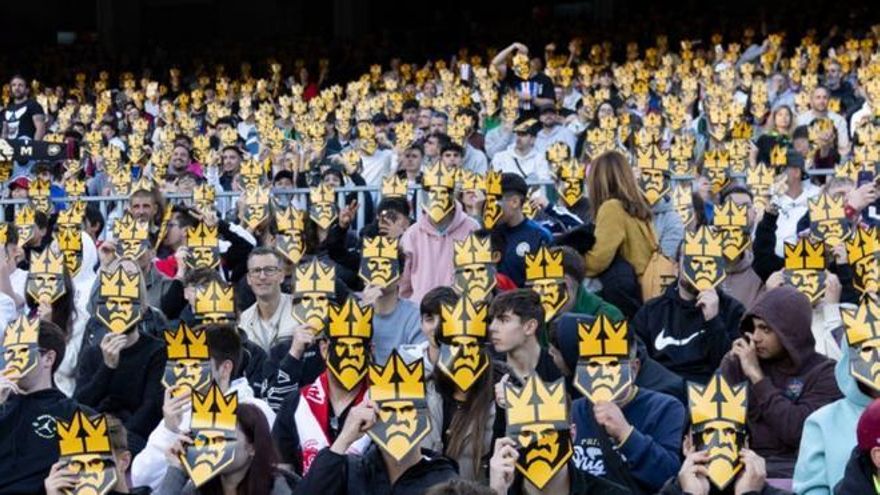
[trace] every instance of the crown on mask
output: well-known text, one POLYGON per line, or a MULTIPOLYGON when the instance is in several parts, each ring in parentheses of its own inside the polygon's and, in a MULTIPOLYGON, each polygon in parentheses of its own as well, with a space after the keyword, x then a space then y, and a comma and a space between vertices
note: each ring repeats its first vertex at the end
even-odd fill
POLYGON ((153 191, 155 185, 153 181, 145 176, 141 175, 139 179, 132 184, 129 190, 131 194, 142 191, 151 192, 153 191))
POLYGON ((108 428, 106 416, 100 415, 90 418, 80 409, 76 409, 70 422, 66 422, 56 418, 57 433, 59 441, 60 456, 70 456, 88 454, 112 454, 108 433, 108 428))
POLYGON ((132 299, 138 299, 140 296, 140 272, 129 275, 122 266, 118 266, 115 271, 109 273, 101 272, 100 279, 99 296, 103 298, 112 297, 122 297, 132 299))
MULTIPOLYGON (((547 161, 553 164, 560 164, 570 160, 571 156, 571 151, 568 145, 562 141, 558 141, 547 147, 546 156, 547 161)), ((535 123, 534 121, 529 127, 535 123)))
POLYGON ((467 295, 462 295, 454 305, 441 304, 440 310, 441 320, 441 338, 450 339, 454 337, 473 337, 481 340, 487 337, 487 327, 488 305, 484 303, 472 301, 467 295))
POLYGON ((217 383, 213 383, 204 395, 198 392, 194 392, 192 402, 192 412, 191 429, 217 429, 229 431, 236 431, 236 411, 238 403, 238 396, 234 391, 224 396, 217 383))
POLYGON ((536 374, 532 374, 526 381, 524 386, 520 389, 508 385, 504 391, 506 400, 508 404, 508 425, 528 425, 538 423, 566 423, 568 419, 564 381, 560 379, 547 385, 536 374))
POLYGON ((277 229, 279 233, 301 232, 305 229, 305 212, 294 207, 291 206, 287 208, 276 212, 275 217, 277 229))
POLYGON ((782 145, 776 145, 771 149, 770 154, 770 165, 776 167, 781 167, 787 165, 787 148, 782 145))
POLYGON ((423 172, 422 181, 422 186, 426 189, 434 188, 438 187, 450 189, 454 189, 457 174, 455 169, 440 162, 438 162, 425 168, 423 172))
POLYGON ((28 189, 28 195, 31 197, 48 197, 50 194, 50 182, 42 179, 38 179, 30 182, 28 189))
POLYGON ((491 243, 488 236, 481 237, 474 234, 469 234, 463 241, 454 241, 454 266, 460 267, 472 264, 488 264, 492 263, 491 243))
POLYGON ((637 166, 641 169, 646 169, 664 171, 664 172, 669 170, 669 153, 662 150, 656 145, 652 145, 641 148, 637 152, 637 166))
POLYGON ((730 160, 730 155, 728 151, 719 149, 707 151, 704 154, 704 167, 711 169, 724 169, 728 168, 730 160))
POLYGON ((85 195, 86 189, 86 184, 85 180, 71 177, 67 179, 64 183, 64 189, 66 194, 70 197, 79 197, 85 195))
POLYGON ((259 178, 263 174, 265 169, 263 164, 259 160, 253 159, 243 160, 240 167, 240 175, 247 177, 253 178, 254 177, 259 178))
POLYGON ((748 209, 748 205, 738 205, 733 201, 729 199, 714 211, 714 226, 728 226, 745 227, 748 223, 747 213, 748 209))
POLYGON ((749 167, 746 172, 746 182, 752 189, 759 188, 768 187, 773 185, 775 175, 772 170, 762 163, 759 163, 757 166, 749 167))
POLYGON ((244 195, 245 205, 268 205, 270 198, 270 192, 268 188, 260 187, 253 187, 246 190, 244 195))
POLYGON ((123 216, 118 219, 114 224, 114 233, 117 238, 122 241, 142 241, 148 239, 149 235, 149 223, 142 221, 136 221, 130 213, 126 212, 123 216))
POLYGON ((331 304, 328 309, 328 317, 329 321, 327 333, 329 338, 340 338, 351 337, 365 339, 371 339, 373 333, 372 326, 373 308, 370 306, 362 306, 356 301, 350 297, 341 305, 331 304))
POLYGON ((196 226, 188 228, 187 231, 187 247, 191 248, 206 247, 217 247, 219 243, 218 232, 218 226, 208 227, 203 221, 196 226))
POLYGON ((406 179, 400 177, 395 174, 392 174, 382 179, 381 194, 383 198, 400 197, 406 197, 407 195, 408 188, 406 179))
POLYGON ((591 324, 584 322, 578 322, 579 352, 579 357, 583 358, 608 356, 629 357, 628 327, 627 322, 623 320, 616 324, 603 315, 599 315, 591 324))
POLYGON ((394 239, 383 236, 365 237, 363 241, 362 257, 367 258, 385 258, 395 260, 398 258, 398 247, 399 243, 398 239, 394 239))
POLYGON ((193 197, 193 201, 196 205, 210 203, 215 203, 216 192, 213 186, 209 184, 196 185, 192 193, 193 197))
POLYGON ((168 359, 209 359, 209 352, 206 340, 207 332, 204 330, 197 330, 191 329, 185 323, 181 322, 176 331, 171 329, 165 329, 164 336, 167 346, 167 355, 168 359))
POLYGON ((485 180, 485 176, 468 170, 462 169, 460 172, 460 177, 461 189, 465 191, 484 191, 486 187, 485 180))
POLYGON ((369 370, 370 387, 369 391, 371 399, 377 401, 404 400, 425 400, 424 365, 421 358, 408 365, 395 349, 384 366, 371 364, 369 370))
POLYGON ((502 196, 502 176, 501 172, 494 170, 487 172, 485 179, 486 185, 486 195, 502 196))
POLYGON ((857 309, 853 309, 841 308, 841 316, 845 329, 847 342, 849 346, 856 346, 867 340, 880 337, 880 306, 870 297, 864 297, 857 309))
POLYGON ((23 315, 8 324, 5 330, 3 342, 4 347, 13 345, 34 344, 38 343, 39 323, 39 319, 30 319, 23 315))
POLYGON ((562 279, 564 276, 563 263, 562 265, 563 254, 561 250, 552 251, 549 247, 543 246, 534 254, 526 253, 526 280, 533 281, 543 279, 562 279))
POLYGON ((61 225, 78 225, 82 224, 85 212, 75 205, 79 204, 84 207, 84 203, 80 202, 69 204, 69 208, 59 211, 56 224, 61 225))
POLYGON ((560 163, 557 170, 557 173, 560 179, 584 179, 584 166, 580 164, 577 160, 572 159, 560 163))
POLYGON ((57 252, 53 249, 45 249, 41 252, 32 251, 30 263, 30 272, 36 274, 47 274, 62 275, 64 271, 64 256, 61 252, 57 252))
POLYGON ((784 248, 785 268, 790 270, 807 269, 824 270, 826 265, 825 262, 825 244, 821 241, 814 243, 807 238, 800 238, 796 244, 785 243, 784 248))
POLYGON ((703 226, 694 232, 686 232, 685 240, 684 253, 687 256, 707 256, 722 257, 722 234, 719 232, 715 232, 707 226, 703 226))
POLYGON ((294 276, 294 293, 304 293, 319 292, 329 294, 335 293, 335 266, 325 264, 317 259, 313 259, 308 263, 297 265, 294 276))
POLYGON ((19 227, 26 226, 30 226, 35 224, 35 213, 36 211, 32 204, 29 203, 19 208, 15 215, 15 225, 19 227))
POLYGON ((696 383, 688 383, 688 400, 692 423, 697 425, 716 420, 724 420, 733 422, 737 424, 744 425, 746 421, 748 388, 746 382, 731 386, 720 373, 715 373, 708 383, 704 386, 696 383))
POLYGON ((837 198, 826 193, 824 193, 814 198, 808 200, 810 218, 811 222, 817 222, 821 221, 843 219, 846 217, 844 207, 844 199, 842 196, 837 198))
POLYGON ((864 258, 872 255, 880 251, 880 241, 876 227, 865 228, 860 227, 855 230, 853 234, 846 242, 848 260, 850 264, 854 264, 864 258))
POLYGON ((234 318, 235 311, 234 300, 234 288, 230 285, 228 286, 218 281, 212 281, 207 286, 201 287, 196 290, 195 298, 194 313, 197 315, 228 315, 234 318))
POLYGON ((336 200, 336 194, 334 188, 333 188, 327 184, 322 184, 311 189, 309 197, 312 204, 333 204, 336 200))

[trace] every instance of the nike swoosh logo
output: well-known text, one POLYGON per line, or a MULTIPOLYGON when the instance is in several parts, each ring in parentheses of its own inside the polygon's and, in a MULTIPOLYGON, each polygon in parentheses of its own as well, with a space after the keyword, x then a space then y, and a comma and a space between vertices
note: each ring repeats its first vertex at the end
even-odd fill
POLYGON ((664 327, 656 337, 654 342, 655 350, 660 351, 671 345, 682 347, 686 345, 700 335, 705 332, 705 330, 701 330, 684 339, 679 340, 665 335, 666 330, 664 327))

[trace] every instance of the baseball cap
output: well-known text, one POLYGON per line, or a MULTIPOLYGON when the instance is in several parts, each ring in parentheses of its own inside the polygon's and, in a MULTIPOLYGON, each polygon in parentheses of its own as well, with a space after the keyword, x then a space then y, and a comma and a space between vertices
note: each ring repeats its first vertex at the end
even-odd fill
POLYGON ((512 173, 503 173, 501 179, 501 184, 502 194, 515 193, 521 194, 523 196, 528 196, 528 187, 524 179, 520 175, 512 173))
POLYGON ((18 188, 29 189, 29 179, 24 176, 18 176, 10 181, 8 185, 9 189, 12 190, 18 188))
POLYGON ((864 452, 868 452, 875 447, 880 447, 880 400, 874 400, 863 412, 860 417, 857 424, 857 444, 860 451, 864 452))

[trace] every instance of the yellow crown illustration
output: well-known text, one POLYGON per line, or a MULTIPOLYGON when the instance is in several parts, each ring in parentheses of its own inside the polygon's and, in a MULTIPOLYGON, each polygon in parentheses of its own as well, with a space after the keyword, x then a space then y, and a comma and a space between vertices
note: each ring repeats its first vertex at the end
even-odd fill
POLYGON ((197 226, 187 228, 187 247, 191 248, 204 247, 217 247, 219 243, 218 230, 218 226, 208 227, 204 222, 200 222, 197 226))
POLYGON ((492 263, 491 243, 488 236, 482 237, 472 234, 461 241, 454 241, 454 266, 460 267, 472 264, 487 264, 492 263))
POLYGON ((264 167, 262 163, 255 159, 249 159, 242 162, 240 168, 240 175, 247 177, 260 177, 264 171, 264 167))
POLYGON ((76 409, 70 422, 56 418, 57 433, 59 441, 60 456, 69 456, 87 454, 112 454, 108 433, 107 419, 103 414, 90 418, 80 409, 76 409))
POLYGON ((558 141, 548 146, 546 153, 546 160, 552 164, 558 164, 569 160, 571 156, 571 150, 565 142, 561 141, 558 141))
POLYGON ((774 179, 774 172, 763 163, 759 163, 757 166, 748 168, 746 174, 746 181, 749 186, 754 189, 764 189, 773 185, 774 179))
POLYGON ((846 242, 846 245, 849 263, 853 264, 866 257, 874 254, 880 251, 880 238, 878 238, 878 232, 876 227, 864 228, 860 226, 846 242))
POLYGON ((568 413, 566 405, 566 394, 563 380, 561 379, 546 385, 534 372, 526 381, 524 386, 520 389, 508 385, 505 389, 505 397, 508 403, 508 425, 525 425, 537 423, 564 423, 568 421, 568 413))
POLYGON ((561 251, 553 251, 549 248, 545 246, 540 248, 536 254, 526 253, 526 280, 531 281, 542 279, 562 279, 564 275, 562 260, 563 255, 561 251))
POLYGON ((192 412, 191 429, 216 429, 230 431, 236 431, 236 411, 238 404, 238 393, 232 392, 224 396, 217 383, 213 383, 204 395, 194 391, 192 403, 192 412))
POLYGON ((751 138, 752 134, 752 126, 748 122, 742 121, 737 121, 732 125, 731 130, 731 137, 735 139, 747 139, 751 138))
POLYGON ((208 184, 197 185, 193 190, 193 201, 196 205, 210 203, 215 203, 216 191, 212 185, 208 184))
POLYGON ((787 163, 787 150, 786 146, 782 145, 776 145, 771 149, 770 154, 770 165, 777 167, 785 166, 787 163))
POLYGON ((730 156, 728 151, 719 149, 707 151, 704 154, 704 165, 706 168, 719 169, 724 169, 729 166, 730 156))
POLYGON ((145 176, 141 175, 138 180, 134 182, 131 186, 129 190, 132 194, 139 191, 143 191, 152 192, 155 185, 153 181, 145 176))
POLYGON ((234 300, 234 289, 232 285, 228 286, 218 281, 212 281, 206 286, 198 288, 196 292, 194 312, 198 315, 218 314, 227 315, 234 315, 235 311, 234 300))
POLYGON ((28 203, 21 207, 16 213, 14 222, 16 226, 20 227, 33 225, 35 222, 35 210, 32 204, 28 203))
POLYGON ((502 176, 501 172, 494 170, 487 172, 485 180, 486 186, 486 194, 488 195, 501 196, 502 192, 502 188, 501 184, 502 180, 502 176))
POLYGON ((82 224, 84 216, 84 209, 82 211, 77 205, 81 205, 84 207, 84 203, 80 202, 69 204, 69 207, 62 210, 58 213, 57 222, 58 225, 78 225, 82 224))
POLYGON ((28 189, 28 195, 31 197, 48 197, 50 194, 50 182, 45 180, 38 179, 30 182, 28 189))
POLYGON ((848 345, 853 346, 858 345, 867 340, 880 337, 880 306, 875 302, 873 298, 865 297, 862 300, 858 308, 849 309, 841 308, 841 317, 844 325, 848 345))
POLYGON ((62 275, 64 271, 64 255, 60 252, 56 252, 52 249, 45 249, 41 252, 32 251, 30 265, 30 272, 37 274, 47 274, 62 275))
POLYGON ((290 206, 289 208, 277 211, 275 217, 277 229, 279 233, 302 232, 305 228, 305 212, 294 207, 290 206))
POLYGON ((625 320, 615 324, 604 315, 599 315, 591 325, 584 322, 578 322, 579 350, 579 358, 610 356, 616 356, 624 358, 629 357, 628 325, 625 320))
POLYGON ((319 292, 329 294, 334 293, 335 266, 325 264, 317 259, 312 259, 309 263, 298 265, 294 275, 294 292, 301 293, 319 292))
POLYGON ((39 319, 30 319, 22 315, 15 320, 7 325, 4 335, 3 346, 6 347, 11 345, 34 344, 38 343, 39 323, 39 319))
POLYGON ((796 244, 785 243, 784 248, 785 268, 790 270, 803 269, 809 269, 824 270, 826 265, 825 262, 825 244, 821 241, 814 243, 807 238, 800 238, 796 244))
POLYGON ((0 223, 0 244, 4 245, 8 243, 9 228, 10 228, 9 224, 4 222, 5 223, 0 223))
POLYGON ((131 241, 148 239, 149 235, 149 223, 142 221, 136 221, 130 213, 127 212, 114 223, 114 233, 118 240, 131 241))
POLYGON ((337 338, 352 337, 364 339, 371 339, 373 331, 372 326, 373 308, 370 306, 362 306, 350 296, 342 305, 331 304, 328 309, 328 316, 329 320, 328 329, 328 337, 333 338, 337 338))
POLYGON ((641 148, 637 151, 637 166, 641 169, 648 169, 664 171, 669 171, 669 153, 660 149, 660 147, 656 145, 652 145, 641 148))
POLYGON ((707 226, 703 226, 694 232, 686 232, 684 250, 684 254, 688 256, 714 256, 718 257, 722 256, 722 233, 714 231, 707 226))
POLYGON ((383 178, 381 192, 382 197, 406 197, 408 188, 406 179, 400 177, 395 174, 393 174, 383 178))
POLYGON ((383 236, 377 236, 373 237, 366 237, 363 241, 362 257, 369 258, 386 258, 394 260, 398 259, 398 250, 399 240, 390 238, 383 236))
POLYGON ((140 273, 129 275, 122 266, 118 266, 115 271, 109 273, 101 271, 100 278, 99 296, 104 298, 111 297, 122 297, 132 299, 136 299, 140 297, 140 273))
POLYGON ((725 420, 744 425, 746 421, 747 405, 747 395, 748 391, 746 382, 737 385, 731 386, 720 373, 716 373, 705 386, 694 383, 688 383, 688 397, 692 423, 696 425, 715 420, 725 420))
POLYGON ((844 201, 843 197, 836 198, 826 193, 824 193, 816 197, 808 200, 810 219, 813 222, 842 219, 845 218, 844 201))
POLYGON ((204 330, 195 330, 191 329, 185 323, 181 322, 176 331, 171 329, 165 329, 164 336, 167 346, 167 355, 168 359, 209 359, 209 352, 206 340, 207 332, 204 330))
POLYGON ((245 205, 268 205, 270 198, 270 192, 268 188, 260 187, 247 188, 244 195, 245 205))
POLYGON ((336 194, 334 188, 326 184, 322 184, 311 189, 309 197, 312 204, 333 204, 336 200, 336 194))
POLYGON ((441 321, 441 337, 447 339, 459 336, 473 337, 485 340, 487 333, 488 304, 473 301, 466 295, 462 295, 454 305, 442 304, 440 309, 441 321))
POLYGON ((79 197, 85 195, 86 189, 86 184, 85 180, 73 178, 72 177, 67 179, 64 183, 64 189, 68 196, 73 197, 79 197))
POLYGON ((560 179, 584 179, 584 166, 579 163, 576 159, 572 159, 560 163, 557 169, 557 173, 560 179))
POLYGON ((748 220, 747 215, 748 205, 738 205, 733 201, 729 199, 714 211, 714 226, 732 226, 743 227, 747 226, 748 220))
POLYGON ((454 189, 457 174, 455 169, 439 162, 425 168, 422 179, 422 184, 424 188, 429 189, 427 188, 441 187, 449 189, 454 189))
POLYGON ((465 191, 475 191, 479 190, 481 191, 485 190, 485 176, 468 170, 462 169, 460 172, 460 177, 461 189, 465 191))
POLYGON ((424 365, 422 359, 417 359, 408 365, 395 349, 384 366, 371 364, 369 370, 370 390, 369 388, 370 398, 375 401, 406 400, 425 400, 424 365))

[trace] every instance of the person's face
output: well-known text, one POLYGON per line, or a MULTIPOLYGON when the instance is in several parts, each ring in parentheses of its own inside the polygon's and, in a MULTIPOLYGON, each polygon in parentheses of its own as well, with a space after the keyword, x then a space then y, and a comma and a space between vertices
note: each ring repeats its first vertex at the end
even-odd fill
POLYGON ((241 162, 241 158, 238 153, 231 150, 226 150, 222 152, 222 166, 224 172, 235 173, 240 169, 241 162))
POLYGON ((528 133, 522 132, 516 134, 516 145, 517 149, 524 150, 530 150, 534 144, 535 137, 528 133))
POLYGON ((28 190, 25 188, 20 187, 16 187, 12 189, 10 194, 12 198, 20 199, 23 198, 27 198, 28 196, 28 190))
POLYGON ((418 117, 416 125, 420 129, 429 129, 431 122, 431 111, 428 109, 421 109, 418 113, 418 117))
POLYGON ((325 174, 322 180, 323 183, 335 189, 342 186, 342 182, 339 176, 333 173, 325 174))
POLYGON ((104 454, 83 454, 68 456, 67 470, 77 477, 75 493, 80 494, 97 494, 106 493, 116 485, 117 479, 117 474, 112 456, 104 454))
POLYGON ((710 457, 708 468, 710 480, 717 486, 726 487, 729 482, 733 480, 742 467, 739 457, 741 448, 743 444, 744 434, 735 423, 724 420, 712 420, 698 427, 693 430, 694 446, 698 451, 706 450, 710 457))
POLYGON ((133 217, 136 221, 150 223, 156 212, 156 206, 151 195, 144 195, 136 194, 129 199, 129 210, 133 217))
POLYGON ((550 128, 554 126, 558 123, 558 119, 555 112, 548 112, 546 111, 541 113, 539 119, 541 123, 544 128, 550 128))
POLYGON ((418 111, 413 108, 407 108, 402 113, 403 121, 411 124, 415 124, 418 117, 418 111))
POLYGON ((429 133, 436 133, 447 134, 447 120, 441 117, 435 117, 431 117, 430 122, 429 133))
POLYGON ((291 179, 285 177, 278 179, 274 182, 274 186, 279 189, 289 189, 293 188, 293 183, 291 179))
POLYGON ((367 354, 368 350, 364 339, 351 337, 344 337, 330 339, 327 357, 327 367, 345 390, 352 390, 360 383, 366 374, 368 365, 367 354))
POLYGON ((422 155, 420 151, 416 149, 410 149, 405 152, 403 158, 401 162, 401 167, 404 171, 409 172, 417 172, 420 168, 422 160, 422 155))
POLYGON ((270 255, 259 255, 252 256, 248 263, 248 272, 247 276, 248 283, 257 298, 262 298, 271 296, 280 292, 280 286, 284 275, 278 259, 274 256, 270 255))
POLYGON ((791 126, 792 116, 790 112, 787 108, 784 107, 774 113, 774 125, 777 130, 787 130, 791 126))
POLYGON ((597 112, 597 116, 600 121, 614 116, 614 109, 610 104, 604 103, 599 108, 597 112))
POLYGON ((460 168, 462 164, 462 155, 457 151, 447 150, 442 152, 441 159, 442 163, 447 166, 458 168, 460 168))
POLYGON ((101 133, 103 138, 107 141, 111 139, 115 136, 115 132, 113 128, 113 127, 108 124, 105 124, 101 126, 101 133))
POLYGON ((26 97, 27 93, 27 85, 25 80, 20 78, 15 78, 10 81, 10 90, 12 95, 16 100, 20 100, 26 97))
POLYGON ((177 171, 181 171, 185 169, 189 164, 189 156, 186 150, 182 147, 177 146, 173 149, 170 162, 170 166, 173 170, 177 171))
POLYGON ((548 279, 540 279, 528 283, 529 287, 540 296, 541 303, 544 309, 545 317, 546 322, 552 320, 562 309, 568 301, 568 291, 565 283, 558 280, 548 279))
POLYGON ((756 353, 759 359, 766 360, 774 359, 786 352, 777 334, 769 327, 765 321, 758 318, 753 318, 753 324, 754 330, 750 337, 756 348, 756 353))
POLYGON ((183 244, 186 238, 185 230, 181 227, 179 214, 175 213, 170 221, 168 222, 165 237, 163 240, 163 245, 170 247, 175 249, 183 244))
POLYGON ((433 158, 438 156, 440 152, 439 141, 436 137, 431 137, 426 140, 425 145, 425 152, 426 156, 433 158))
POLYGON ((819 112, 823 112, 827 111, 828 105, 829 95, 827 91, 823 88, 818 88, 813 91, 811 99, 811 106, 813 110, 819 112))
POLYGON ((840 66, 836 63, 830 63, 825 75, 826 81, 826 85, 833 87, 837 87, 840 83, 842 75, 842 71, 840 66))
POLYGON ((520 317, 510 311, 504 313, 493 318, 489 328, 490 332, 491 343, 495 351, 499 353, 506 353, 515 349, 521 346, 526 342, 528 329, 520 317))

